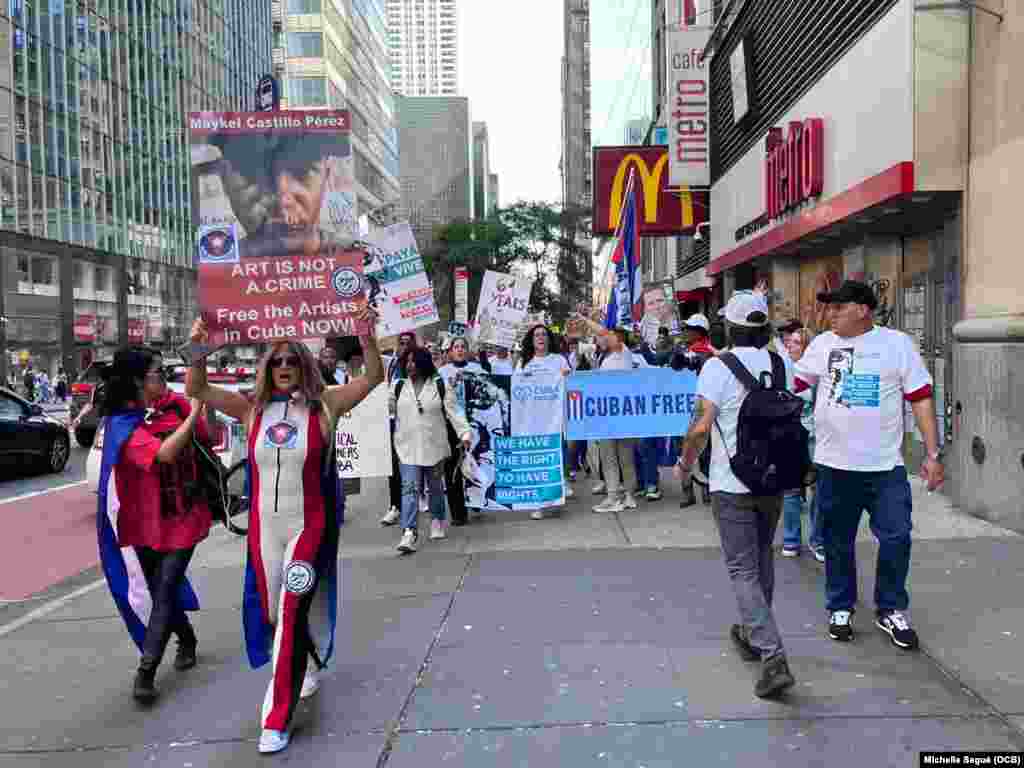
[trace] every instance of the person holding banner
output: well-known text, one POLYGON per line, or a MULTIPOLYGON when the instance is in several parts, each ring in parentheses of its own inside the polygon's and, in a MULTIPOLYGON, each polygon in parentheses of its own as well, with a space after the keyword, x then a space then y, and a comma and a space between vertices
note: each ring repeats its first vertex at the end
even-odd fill
MULTIPOLYGON (((528 373, 535 370, 548 370, 567 377, 572 371, 565 357, 552 351, 557 349, 555 335, 550 329, 543 325, 535 325, 528 330, 521 344, 521 358, 515 369, 528 373)), ((545 512, 542 508, 531 512, 531 519, 540 520, 545 518, 545 512)), ((565 494, 566 499, 575 497, 571 486, 566 483, 565 494)), ((575 453, 575 443, 568 443, 569 456, 575 453)), ((568 464, 564 462, 566 474, 568 472, 568 464)))
MULTIPOLYGON (((276 753, 289 746, 291 721, 299 699, 313 695, 319 688, 319 672, 332 657, 338 595, 337 564, 339 519, 337 497, 339 489, 334 436, 338 417, 358 405, 384 378, 384 366, 374 337, 375 315, 367 308, 359 318, 368 323, 367 335, 359 338, 366 359, 366 374, 343 385, 325 387, 316 359, 304 344, 288 340, 271 344, 258 367, 255 389, 251 401, 241 394, 208 384, 205 360, 194 358, 186 382, 186 393, 247 425, 251 498, 248 551, 243 602, 243 622, 249 661, 254 668, 273 661, 273 673, 262 704, 259 752, 276 753)), ((208 344, 209 333, 201 318, 192 327, 192 342, 208 344)))

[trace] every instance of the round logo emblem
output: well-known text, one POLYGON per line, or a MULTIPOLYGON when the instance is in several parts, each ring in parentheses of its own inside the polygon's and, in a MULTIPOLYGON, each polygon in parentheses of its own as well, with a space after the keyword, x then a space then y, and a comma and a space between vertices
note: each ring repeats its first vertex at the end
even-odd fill
POLYGON ((315 573, 311 564, 304 561, 293 561, 286 566, 285 577, 285 587, 288 592, 295 594, 302 595, 308 593, 313 587, 315 580, 315 573))
POLYGON ((290 422, 282 421, 268 427, 265 434, 268 446, 279 448, 294 447, 298 436, 298 428, 290 422))
POLYGON ((332 273, 332 285, 338 296, 344 299, 351 299, 358 295, 362 290, 362 276, 350 267, 339 267, 332 273))
POLYGON ((233 233, 227 229, 210 229, 203 233, 200 239, 201 262, 206 263, 229 263, 236 262, 238 257, 236 239, 233 233))

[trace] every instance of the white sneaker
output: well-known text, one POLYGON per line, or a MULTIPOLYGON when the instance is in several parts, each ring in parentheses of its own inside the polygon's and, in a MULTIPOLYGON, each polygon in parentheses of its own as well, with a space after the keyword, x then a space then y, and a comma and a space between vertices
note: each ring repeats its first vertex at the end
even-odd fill
POLYGON ((575 497, 575 493, 573 488, 569 485, 565 485, 565 499, 571 499, 575 497))
POLYGON ((418 507, 420 512, 427 512, 429 509, 429 500, 426 495, 420 495, 419 500, 418 507))
POLYGON ((607 493, 607 487, 605 483, 600 482, 592 488, 592 493, 595 495, 602 495, 607 493))
POLYGON ((623 504, 616 498, 610 496, 599 504, 593 507, 593 511, 596 513, 611 513, 622 512, 624 508, 623 504))
POLYGON ((270 729, 263 729, 260 736, 258 749, 261 754, 270 754, 279 752, 283 750, 289 745, 290 737, 288 731, 281 731, 270 729))
POLYGON ((320 680, 318 671, 314 665, 311 665, 307 668, 300 693, 300 699, 306 699, 311 697, 316 694, 320 687, 320 680))
POLYGON ((431 521, 430 535, 429 536, 430 540, 442 540, 446 538, 445 526, 443 522, 435 519, 431 521))
POLYGON ((633 494, 628 492, 624 495, 624 499, 621 505, 626 509, 632 509, 634 510, 638 508, 637 502, 633 494))
POLYGON ((417 549, 418 532, 414 529, 405 529, 401 540, 397 547, 397 551, 404 553, 414 553, 417 549))
POLYGON ((397 523, 400 517, 400 512, 396 507, 392 506, 384 516, 379 521, 382 526, 391 526, 397 523))
POLYGON ((544 510, 539 509, 531 512, 530 518, 534 520, 541 520, 545 519, 545 514, 544 510))

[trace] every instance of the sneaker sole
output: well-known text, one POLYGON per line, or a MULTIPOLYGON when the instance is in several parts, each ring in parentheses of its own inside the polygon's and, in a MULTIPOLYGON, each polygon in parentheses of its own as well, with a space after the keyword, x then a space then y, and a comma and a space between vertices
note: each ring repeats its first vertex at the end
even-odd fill
POLYGON ((781 553, 783 557, 790 558, 795 558, 799 557, 801 553, 798 551, 787 550, 783 549, 781 553))
POLYGON ((844 637, 834 634, 830 628, 828 635, 831 639, 838 642, 849 642, 853 640, 854 634, 851 630, 849 635, 844 637))
POLYGON ((876 619, 876 626, 889 636, 893 645, 904 650, 914 650, 918 648, 918 643, 912 643, 908 644, 897 640, 892 631, 881 623, 881 621, 876 619))

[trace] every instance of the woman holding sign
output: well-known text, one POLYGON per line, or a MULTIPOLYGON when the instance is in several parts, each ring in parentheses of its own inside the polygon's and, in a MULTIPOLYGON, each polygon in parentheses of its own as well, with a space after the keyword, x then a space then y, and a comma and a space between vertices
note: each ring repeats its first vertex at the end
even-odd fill
MULTIPOLYGON (((366 362, 366 374, 340 386, 325 386, 315 357, 302 343, 274 342, 259 364, 253 400, 207 383, 205 360, 194 359, 186 382, 189 395, 247 424, 251 506, 243 607, 246 644, 251 665, 257 667, 273 661, 273 674, 262 705, 260 753, 279 752, 288 746, 290 722, 299 699, 313 695, 319 687, 318 673, 332 656, 337 587, 338 514, 334 437, 338 415, 355 407, 384 379, 384 367, 373 333, 376 318, 367 310, 362 319, 369 319, 369 335, 360 338, 366 362)), ((192 341, 206 345, 209 336, 202 318, 193 325, 192 341)))

